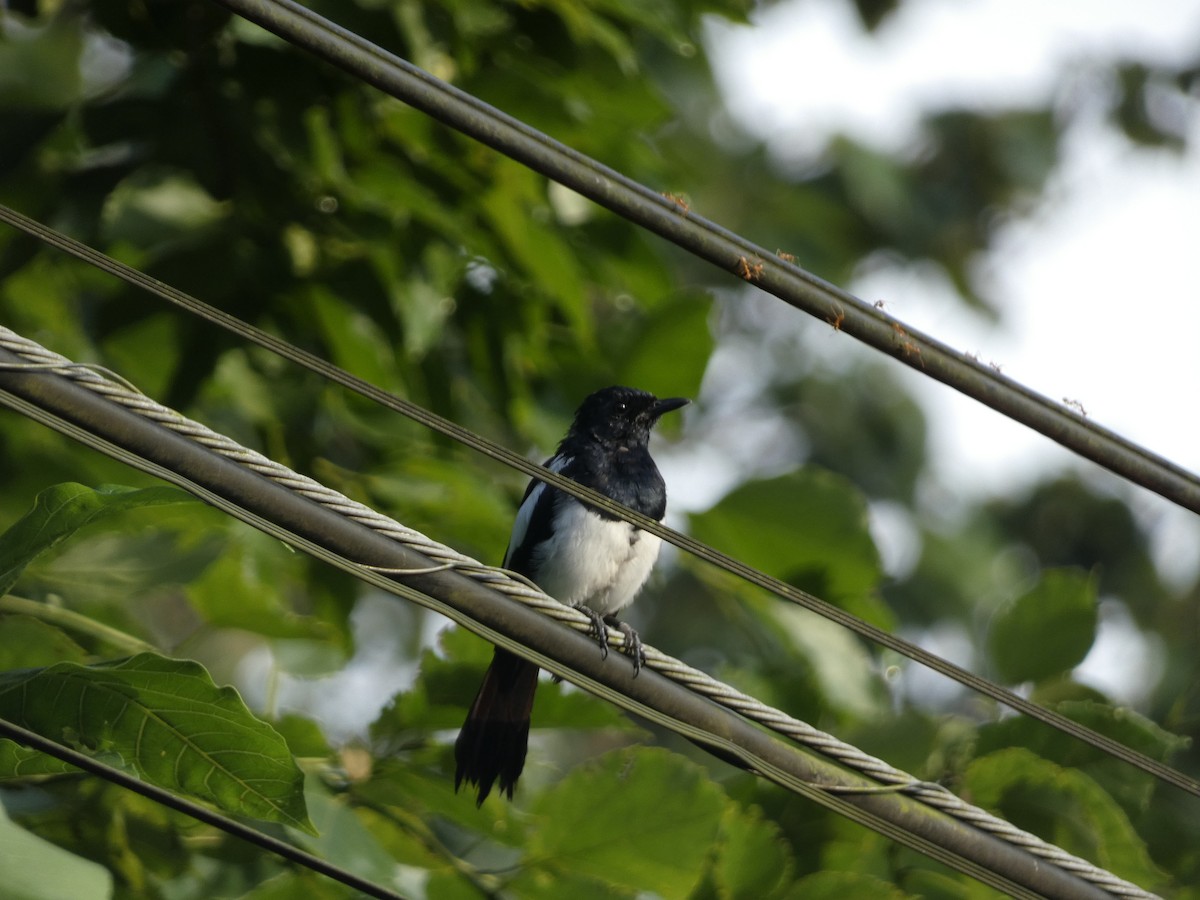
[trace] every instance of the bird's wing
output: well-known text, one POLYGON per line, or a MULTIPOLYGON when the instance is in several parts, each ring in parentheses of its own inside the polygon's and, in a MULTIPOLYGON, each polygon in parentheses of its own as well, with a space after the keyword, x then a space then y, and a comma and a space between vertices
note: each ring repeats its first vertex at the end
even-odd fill
MULTIPOLYGON (((504 560, 503 566, 533 579, 535 574, 529 570, 533 549, 553 534, 554 499, 558 492, 547 487, 545 483, 535 478, 529 483, 516 516, 504 560)), ((556 455, 543 464, 552 471, 558 473, 563 471, 572 461, 570 457, 556 455)))

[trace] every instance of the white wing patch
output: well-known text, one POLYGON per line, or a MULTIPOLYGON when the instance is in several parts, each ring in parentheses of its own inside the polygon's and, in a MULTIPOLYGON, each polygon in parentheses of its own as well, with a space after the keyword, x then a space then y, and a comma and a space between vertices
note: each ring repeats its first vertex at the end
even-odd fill
MULTIPOLYGON (((508 567, 514 551, 524 541, 534 510, 546 487, 545 482, 538 482, 522 503, 515 518, 509 544, 505 554, 503 566, 508 567)), ((560 473, 572 461, 572 457, 555 457, 547 465, 551 472, 560 473)))

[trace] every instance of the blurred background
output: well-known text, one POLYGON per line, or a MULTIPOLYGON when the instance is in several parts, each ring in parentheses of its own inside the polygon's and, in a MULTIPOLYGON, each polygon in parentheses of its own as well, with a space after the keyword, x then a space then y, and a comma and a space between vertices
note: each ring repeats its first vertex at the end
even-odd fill
MULTIPOLYGON (((1198 777, 1200 525, 1185 513, 668 244, 202 1, 10 0, 0 8, 0 201, 520 452, 547 457, 587 392, 617 382, 697 401, 655 439, 675 527, 1198 777)), ((640 3, 347 0, 307 5, 429 71, 832 282, 1189 469, 1200 468, 1191 398, 1200 377, 1200 3, 817 0, 640 3)), ((514 896, 633 895, 645 874, 587 870, 543 851, 574 796, 606 792, 605 754, 656 743, 674 752, 662 762, 721 790, 710 806, 713 840, 753 834, 760 881, 737 881, 707 851, 654 885, 660 896, 818 896, 821 888, 886 896, 987 896, 979 887, 562 686, 542 685, 529 764, 515 808, 453 797, 449 748, 491 648, 201 507, 132 513, 38 561, 17 586, 207 666, 308 756, 349 775, 309 789, 356 815, 356 834, 430 896, 477 896, 483 868, 514 896), (437 833, 437 853, 400 818, 407 809, 437 833)), ((631 621, 650 643, 1146 886, 1189 897, 1200 877, 1200 803, 668 548, 631 621)), ((499 563, 525 479, 5 228, 0 230, 0 315, 5 325, 75 360, 107 365, 156 399, 485 562, 499 563)), ((23 824, 115 869, 126 896, 249 896, 263 878, 293 890, 296 876, 221 841, 189 845, 186 826, 114 793, 53 784, 23 824)), ((59 482, 147 484, 149 479, 7 412, 0 414, 0 527, 24 514, 40 490, 59 482)), ((42 663, 113 655, 96 636, 73 634, 69 651, 48 642, 42 663)))

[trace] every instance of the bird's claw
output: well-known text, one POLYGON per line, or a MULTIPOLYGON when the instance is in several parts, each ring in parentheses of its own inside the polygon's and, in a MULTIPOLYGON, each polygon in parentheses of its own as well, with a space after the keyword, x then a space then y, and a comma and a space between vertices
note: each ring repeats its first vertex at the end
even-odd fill
POLYGON ((609 653, 607 630, 604 617, 594 610, 586 606, 579 606, 578 610, 590 619, 589 633, 597 640, 602 652, 602 658, 606 659, 609 653))
POLYGON ((624 638, 622 651, 632 659, 635 677, 639 674, 646 658, 642 641, 636 630, 626 623, 617 620, 615 616, 603 616, 587 606, 579 606, 579 611, 589 618, 591 624, 588 632, 597 640, 602 652, 602 658, 606 659, 609 652, 607 626, 611 626, 620 632, 624 638))
POLYGON ((623 650, 632 659, 634 670, 634 678, 638 675, 646 660, 643 644, 639 635, 636 630, 626 623, 612 619, 610 623, 621 632, 625 639, 623 650))

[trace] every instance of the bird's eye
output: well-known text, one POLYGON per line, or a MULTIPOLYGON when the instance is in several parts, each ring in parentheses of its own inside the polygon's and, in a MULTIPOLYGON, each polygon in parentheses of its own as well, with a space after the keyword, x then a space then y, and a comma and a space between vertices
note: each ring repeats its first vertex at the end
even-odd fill
POLYGON ((618 412, 622 412, 626 411, 627 407, 626 403, 622 401, 618 401, 615 405, 615 410, 618 412))

